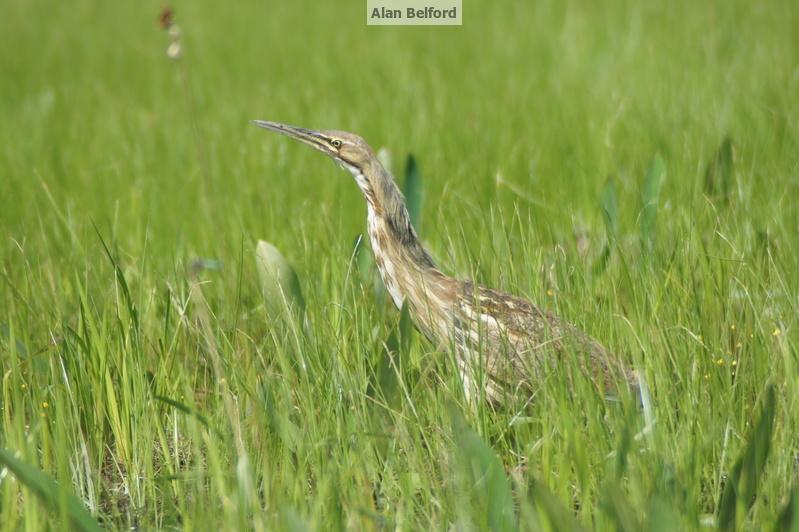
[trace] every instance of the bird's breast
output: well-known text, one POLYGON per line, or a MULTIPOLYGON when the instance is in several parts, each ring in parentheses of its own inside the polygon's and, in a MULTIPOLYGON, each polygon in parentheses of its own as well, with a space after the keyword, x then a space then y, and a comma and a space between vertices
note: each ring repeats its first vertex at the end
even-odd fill
POLYGON ((383 220, 375 214, 370 205, 369 210, 367 224, 369 237, 375 260, 381 278, 386 289, 389 293, 394 303, 398 309, 402 307, 405 298, 401 288, 400 280, 398 277, 398 272, 399 268, 393 255, 389 239, 388 228, 383 220))

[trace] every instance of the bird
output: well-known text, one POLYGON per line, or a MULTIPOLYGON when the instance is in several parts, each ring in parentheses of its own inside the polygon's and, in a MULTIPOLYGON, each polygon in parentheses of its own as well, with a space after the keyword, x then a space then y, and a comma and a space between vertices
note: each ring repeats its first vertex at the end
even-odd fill
MULTIPOLYGON (((635 394, 638 386, 637 374, 599 342, 571 323, 524 298, 487 287, 469 280, 458 279, 442 272, 422 243, 412 223, 402 194, 391 174, 383 165, 364 139, 353 133, 335 130, 313 130, 265 120, 253 120, 255 125, 294 139, 327 155, 352 175, 366 202, 368 234, 376 265, 383 283, 395 306, 400 309, 406 306, 416 328, 438 348, 454 350, 457 368, 468 402, 484 399, 491 404, 501 404, 522 393, 531 397, 544 380, 564 366, 564 357, 575 357, 576 366, 598 390, 608 397, 618 397, 618 390, 625 388, 635 394)), ((569 383, 575 377, 569 373, 569 383)))

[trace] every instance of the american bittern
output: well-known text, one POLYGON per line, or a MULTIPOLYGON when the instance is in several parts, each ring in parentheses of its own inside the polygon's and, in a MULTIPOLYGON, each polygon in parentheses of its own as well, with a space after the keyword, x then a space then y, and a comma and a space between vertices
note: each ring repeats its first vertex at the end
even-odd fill
POLYGON ((366 199, 368 232, 374 256, 381 278, 395 305, 399 308, 406 304, 416 327, 433 343, 445 348, 455 347, 456 359, 467 397, 473 399, 483 391, 490 402, 501 401, 509 394, 532 389, 548 369, 558 369, 567 353, 577 357, 577 366, 590 376, 599 388, 611 392, 618 388, 618 383, 635 388, 635 374, 600 344, 575 326, 524 299, 479 285, 468 280, 459 280, 446 275, 439 270, 421 243, 412 224, 402 195, 391 175, 382 165, 368 144, 358 135, 341 131, 316 131, 268 121, 255 121, 256 125, 291 137, 324 153, 350 172, 366 199))

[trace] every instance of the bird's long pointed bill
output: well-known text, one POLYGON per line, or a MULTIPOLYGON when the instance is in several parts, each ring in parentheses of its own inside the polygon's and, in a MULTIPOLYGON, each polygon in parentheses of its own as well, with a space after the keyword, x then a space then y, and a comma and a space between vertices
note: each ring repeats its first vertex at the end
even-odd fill
POLYGON ((288 136, 317 149, 330 156, 334 156, 327 144, 327 140, 320 133, 316 131, 275 122, 259 120, 254 120, 253 123, 258 126, 288 136))

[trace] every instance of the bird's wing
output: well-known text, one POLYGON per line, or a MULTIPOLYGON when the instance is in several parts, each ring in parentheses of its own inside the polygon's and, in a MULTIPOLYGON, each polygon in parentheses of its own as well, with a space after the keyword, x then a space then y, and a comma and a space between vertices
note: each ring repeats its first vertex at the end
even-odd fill
POLYGON ((560 350, 564 331, 562 321, 552 314, 541 309, 526 299, 464 281, 458 301, 461 315, 474 323, 472 327, 480 328, 479 332, 489 339, 503 339, 520 349, 523 343, 526 349, 536 349, 551 345, 560 350))
POLYGON ((535 379, 554 367, 565 353, 578 356, 578 365, 595 378, 603 381, 606 386, 612 386, 616 379, 630 380, 632 375, 617 358, 595 340, 575 326, 553 314, 543 310, 528 300, 466 281, 462 283, 462 289, 458 301, 458 319, 454 323, 463 346, 468 345, 469 350, 477 350, 484 355, 486 368, 500 379, 505 380, 501 375, 507 375, 508 380, 517 380, 520 374, 525 374, 535 379))

